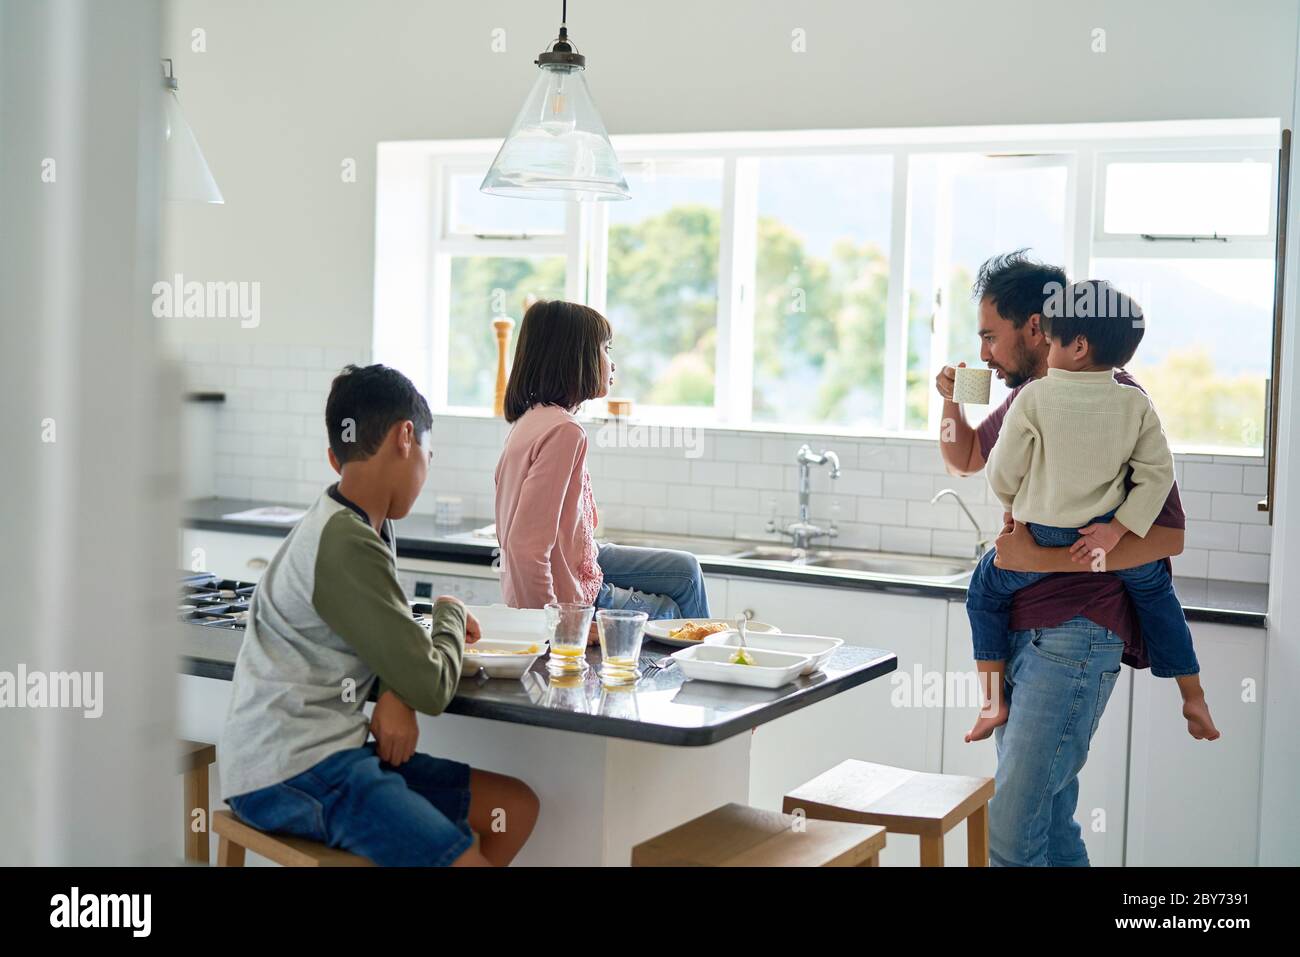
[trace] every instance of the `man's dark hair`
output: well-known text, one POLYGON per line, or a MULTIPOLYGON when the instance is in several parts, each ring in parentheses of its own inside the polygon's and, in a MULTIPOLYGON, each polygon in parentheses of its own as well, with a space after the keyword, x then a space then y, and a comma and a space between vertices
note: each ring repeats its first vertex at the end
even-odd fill
POLYGON ((1104 280, 1085 280, 1071 284, 1045 304, 1042 322, 1044 333, 1067 346, 1081 335, 1088 341, 1094 364, 1121 367, 1131 360, 1144 335, 1145 320, 1140 305, 1104 280))
POLYGON ((1017 329, 1022 328, 1032 314, 1043 312, 1044 304, 1054 291, 1058 293, 1067 285, 1066 273, 1061 267, 1045 264, 1026 255, 1027 249, 1020 249, 1009 253, 993 257, 985 261, 980 268, 972 289, 972 299, 977 302, 987 298, 1002 318, 1010 320, 1017 329))
POLYGON ((529 307, 522 320, 504 400, 504 418, 512 424, 534 405, 555 405, 570 410, 601 393, 601 350, 612 337, 612 330, 607 320, 596 310, 584 305, 558 300, 540 300, 529 307))
POLYGON ((432 427, 432 417, 428 404, 409 379, 395 369, 379 364, 362 367, 349 364, 334 378, 326 404, 325 415, 330 447, 340 464, 367 459, 378 451, 391 428, 396 424, 408 420, 413 422, 417 441, 432 427))

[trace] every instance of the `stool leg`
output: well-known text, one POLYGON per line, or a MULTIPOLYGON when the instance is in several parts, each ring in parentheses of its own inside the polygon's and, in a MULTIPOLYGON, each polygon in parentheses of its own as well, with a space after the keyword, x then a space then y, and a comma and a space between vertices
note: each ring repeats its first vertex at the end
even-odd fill
POLYGON ((183 773, 184 807, 184 857, 185 861, 205 864, 209 863, 209 793, 208 766, 204 766, 183 773), (201 810, 203 829, 200 833, 193 831, 194 810, 201 810))
POLYGON ((920 835, 920 866, 925 867, 944 867, 944 841, 941 833, 926 835, 920 835))
POLYGON ((968 866, 975 867, 989 867, 988 804, 979 806, 966 820, 968 851, 968 866))
POLYGON ((879 867, 879 855, 877 854, 872 856, 857 866, 861 867, 879 867))
POLYGON ((245 862, 245 848, 241 845, 235 844, 224 835, 220 835, 218 847, 217 867, 243 867, 245 862))

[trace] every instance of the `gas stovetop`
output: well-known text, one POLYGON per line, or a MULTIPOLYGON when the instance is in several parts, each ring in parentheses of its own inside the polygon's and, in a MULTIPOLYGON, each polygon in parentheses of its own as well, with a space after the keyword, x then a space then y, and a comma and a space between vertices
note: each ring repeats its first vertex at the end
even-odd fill
POLYGON ((243 630, 248 613, 250 600, 255 587, 254 583, 225 579, 215 574, 185 574, 181 580, 179 613, 182 621, 200 626, 233 630, 243 630))

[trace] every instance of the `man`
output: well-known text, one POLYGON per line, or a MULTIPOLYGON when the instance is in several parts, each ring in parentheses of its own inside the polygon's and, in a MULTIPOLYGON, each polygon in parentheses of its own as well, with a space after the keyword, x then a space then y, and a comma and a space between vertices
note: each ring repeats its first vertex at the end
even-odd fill
MULTIPOLYGON (((1074 814, 1078 796, 1078 775, 1086 760, 1089 746, 1124 661, 1137 668, 1148 667, 1135 613, 1122 582, 1113 575, 1093 572, 1087 545, 1081 541, 1068 548, 1040 547, 1023 524, 1010 522, 996 541, 996 566, 1019 571, 1061 572, 1018 591, 1012 607, 1010 643, 1003 692, 1011 704, 1010 719, 994 733, 998 756, 995 796, 990 805, 990 855, 994 865, 1087 866, 1088 858, 1074 814)), ((1045 374, 1049 344, 1040 324, 1048 300, 1068 283, 1063 269, 1033 261, 1022 250, 988 260, 980 269, 973 292, 979 303, 980 358, 1014 391, 975 428, 968 423, 960 406, 952 401, 955 370, 947 366, 936 376, 936 387, 944 399, 939 448, 949 473, 968 476, 982 470, 1010 405, 1024 384, 1045 374)), ((1181 553, 1185 520, 1176 484, 1146 537, 1126 536, 1106 557, 1106 567, 1119 571, 1181 553)), ((1115 370, 1116 381, 1141 388, 1126 371, 1115 370)))

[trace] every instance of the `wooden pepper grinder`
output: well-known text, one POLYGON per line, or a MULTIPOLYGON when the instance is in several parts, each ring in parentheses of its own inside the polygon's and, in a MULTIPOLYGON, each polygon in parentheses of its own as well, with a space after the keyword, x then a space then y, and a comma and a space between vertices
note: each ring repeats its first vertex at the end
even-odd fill
POLYGON ((495 332, 497 347, 497 366, 496 383, 494 399, 494 416, 504 416, 504 401, 507 383, 507 355, 509 338, 515 322, 508 317, 502 316, 493 320, 492 324, 495 332))

